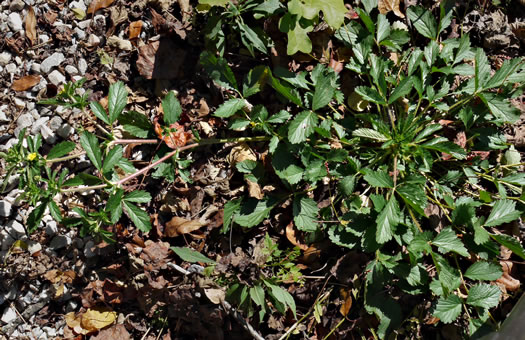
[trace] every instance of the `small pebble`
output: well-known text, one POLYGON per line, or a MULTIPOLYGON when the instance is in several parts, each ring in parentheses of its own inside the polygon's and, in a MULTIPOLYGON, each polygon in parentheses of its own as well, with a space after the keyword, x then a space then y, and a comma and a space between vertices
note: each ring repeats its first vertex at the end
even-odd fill
POLYGON ((10 61, 12 57, 12 55, 8 52, 3 52, 1 53, 0 54, 0 65, 2 66, 6 66, 10 61))
POLYGON ((17 32, 23 30, 23 22, 21 17, 19 13, 13 13, 9 14, 7 22, 9 26, 13 32, 17 32))
POLYGON ((25 3, 21 0, 12 0, 9 6, 9 10, 12 12, 16 12, 20 11, 25 8, 25 3))
POLYGON ((40 66, 42 72, 46 74, 50 72, 52 68, 60 65, 65 59, 64 55, 61 53, 55 52, 50 56, 43 61, 40 66))
POLYGON ((1 321, 7 324, 10 323, 15 320, 18 316, 16 312, 13 308, 9 307, 7 307, 4 311, 1 318, 1 321))
POLYGON ((7 217, 9 217, 11 213, 12 209, 12 204, 5 200, 0 200, 0 216, 7 217))
POLYGON ((53 84, 56 86, 58 86, 66 82, 66 77, 59 72, 61 71, 55 70, 48 75, 48 80, 53 84))
POLYGON ((65 70, 68 74, 73 75, 79 74, 78 73, 78 69, 75 67, 71 65, 67 65, 65 68, 65 70))

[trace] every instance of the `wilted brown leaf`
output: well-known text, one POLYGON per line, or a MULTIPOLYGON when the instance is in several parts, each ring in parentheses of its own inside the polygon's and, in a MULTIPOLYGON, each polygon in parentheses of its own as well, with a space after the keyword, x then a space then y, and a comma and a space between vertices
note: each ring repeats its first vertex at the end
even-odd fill
POLYGON ((97 12, 100 9, 106 8, 110 6, 114 1, 115 0, 95 0, 93 1, 92 1, 87 11, 88 14, 93 14, 97 12))
POLYGON ((286 230, 286 235, 288 240, 295 246, 299 247, 301 250, 306 251, 309 247, 309 246, 305 244, 301 244, 297 239, 296 234, 296 228, 295 230, 293 221, 287 225, 286 230))
POLYGON ((114 323, 116 319, 117 313, 106 307, 94 307, 96 308, 88 309, 81 317, 81 321, 80 323, 83 328, 91 332, 93 332, 108 326, 114 323))
POLYGON ((166 223, 166 227, 164 232, 167 237, 175 237, 184 234, 190 233, 201 228, 204 224, 197 220, 187 220, 183 218, 179 217, 173 217, 170 221, 166 223))
POLYGON ((343 301, 341 305, 339 310, 341 314, 345 317, 347 316, 350 310, 352 305, 352 300, 351 291, 352 290, 348 289, 341 288, 340 291, 341 298, 343 301))
POLYGON ((26 17, 25 26, 25 30, 27 38, 30 40, 32 47, 37 41, 36 22, 37 22, 34 10, 33 10, 32 6, 29 6, 28 12, 26 17))
POLYGON ((261 188, 257 182, 250 181, 249 179, 244 180, 246 181, 248 188, 248 193, 250 197, 259 199, 260 200, 264 198, 264 194, 261 189, 261 188))
POLYGON ((511 274, 513 266, 513 263, 510 261, 500 261, 501 267, 502 265, 503 275, 495 282, 499 285, 501 285, 505 287, 506 291, 517 291, 520 287, 520 281, 512 277, 511 274))
POLYGON ((392 11, 396 14, 395 15, 401 18, 404 18, 405 16, 400 10, 400 8, 399 8, 401 0, 379 0, 378 3, 378 8, 380 13, 383 14, 387 14, 388 12, 392 11))
POLYGON ((14 80, 12 86, 11 85, 12 90, 17 91, 25 91, 31 88, 40 82, 41 76, 39 75, 28 75, 16 80, 14 80))
POLYGON ((129 333, 126 329, 124 325, 120 324, 117 324, 111 327, 100 331, 96 336, 93 336, 89 339, 94 340, 126 340, 131 339, 131 335, 129 333))
POLYGON ((192 133, 184 131, 184 127, 177 123, 171 124, 169 127, 170 132, 166 133, 164 128, 158 123, 158 118, 154 122, 154 129, 159 139, 165 142, 167 146, 173 149, 176 149, 183 146, 187 144, 187 142, 193 137, 192 133))
POLYGON ((70 270, 63 272, 59 270, 51 270, 44 274, 44 278, 45 278, 52 283, 72 283, 75 278, 76 278, 76 274, 74 271, 70 270))
POLYGON ((238 163, 247 160, 251 160, 255 161, 257 160, 257 156, 255 154, 251 149, 246 143, 241 143, 231 149, 230 153, 227 157, 227 159, 231 166, 235 166, 238 163))
POLYGON ((221 289, 209 288, 204 290, 205 294, 212 303, 216 304, 220 304, 225 298, 225 291, 221 289))
POLYGON ((148 239, 145 243, 146 247, 145 247, 139 257, 144 261, 144 268, 148 271, 152 271, 162 269, 166 267, 166 264, 169 253, 169 243, 165 242, 154 242, 148 239))
POLYGON ((131 22, 129 26, 129 39, 131 40, 139 37, 143 23, 141 20, 136 21, 132 22, 131 22))
POLYGON ((178 76, 184 61, 186 55, 186 51, 178 47, 168 39, 162 39, 139 47, 139 55, 136 64, 140 74, 147 79, 172 79, 178 76))

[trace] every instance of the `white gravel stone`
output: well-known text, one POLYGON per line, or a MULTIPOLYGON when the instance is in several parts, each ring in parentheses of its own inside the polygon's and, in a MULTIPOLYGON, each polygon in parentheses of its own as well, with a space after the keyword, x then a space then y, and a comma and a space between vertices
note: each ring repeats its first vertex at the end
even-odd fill
POLYGON ((20 11, 25 8, 25 3, 21 0, 12 0, 9 6, 9 10, 12 12, 16 12, 20 11))
POLYGON ((1 321, 7 324, 12 322, 13 321, 18 317, 16 312, 13 308, 9 307, 7 307, 4 311, 1 318, 1 321))
POLYGON ((41 71, 41 64, 39 63, 33 63, 31 66, 31 71, 35 73, 40 73, 41 71))
POLYGON ((15 63, 10 63, 5 66, 6 71, 11 74, 15 74, 17 70, 18 67, 17 66, 15 63))
POLYGON ((23 22, 21 17, 19 13, 13 13, 9 14, 7 22, 9 26, 13 32, 17 32, 23 30, 23 22))
POLYGON ((42 126, 43 125, 49 121, 49 117, 41 117, 34 122, 31 129, 31 133, 34 135, 40 133, 40 130, 42 126))
POLYGON ((87 29, 91 24, 91 20, 89 19, 90 20, 86 20, 78 22, 77 25, 80 29, 87 29))
POLYGON ((57 86, 61 85, 61 84, 65 83, 66 79, 65 76, 60 73, 60 71, 56 70, 55 70, 48 74, 48 80, 53 84, 57 86))
POLYGON ((52 131, 56 131, 61 127, 62 123, 63 122, 61 117, 60 116, 56 116, 52 118, 49 123, 49 126, 52 131))
POLYGON ((84 40, 86 38, 86 34, 84 30, 80 29, 79 27, 75 27, 74 29, 74 33, 75 33, 79 40, 84 40))
POLYGON ((96 46, 99 45, 100 41, 100 38, 97 36, 93 34, 90 34, 88 38, 88 45, 92 46, 96 46))
POLYGON ((27 242, 28 248, 28 250, 31 255, 35 254, 37 252, 42 250, 42 245, 38 242, 33 241, 29 241, 27 242))
POLYGON ((116 36, 112 36, 107 39, 107 42, 108 46, 116 47, 117 48, 121 50, 127 51, 131 51, 132 49, 132 45, 130 41, 128 40, 122 39, 116 36))
POLYGON ((25 107, 26 103, 25 101, 20 98, 16 97, 13 100, 14 103, 17 108, 22 109, 25 107))
POLYGON ((49 144, 54 144, 56 141, 56 137, 57 139, 55 132, 50 129, 47 125, 42 125, 40 131, 41 135, 45 142, 49 144))
POLYGON ((46 43, 50 39, 48 35, 44 34, 40 34, 38 37, 39 41, 39 43, 46 43))
POLYGON ((10 121, 7 117, 4 111, 0 108, 0 122, 8 122, 10 121))
POLYGON ((11 220, 6 224, 5 229, 13 238, 18 239, 19 239, 25 236, 26 234, 24 227, 22 224, 15 220, 11 220))
POLYGON ((12 57, 12 55, 8 52, 7 51, 5 52, 0 53, 0 66, 6 66, 10 61, 12 57))
POLYGON ((64 248, 71 244, 71 238, 66 235, 56 235, 51 241, 49 248, 56 250, 64 248))
POLYGON ((64 123, 57 131, 57 134, 61 137, 65 139, 67 139, 74 131, 74 130, 68 123, 64 123))
POLYGON ((80 0, 78 1, 73 1, 70 3, 69 4, 69 8, 74 9, 74 8, 78 8, 83 10, 86 11, 87 9, 86 5, 85 5, 84 1, 80 0))
POLYGON ((19 128, 23 128, 28 127, 32 125, 34 120, 33 119, 32 115, 28 113, 18 116, 20 117, 17 120, 17 125, 19 128))
POLYGON ((9 202, 5 200, 0 200, 0 216, 6 217, 10 216, 12 209, 12 204, 9 202))
POLYGON ((46 332, 48 337, 56 337, 57 335, 57 333, 55 329, 50 327, 42 327, 42 329, 46 332))
POLYGON ((63 53, 55 52, 41 63, 41 71, 46 74, 50 72, 52 68, 60 65, 65 59, 64 55, 62 54, 63 53))
POLYGON ((73 75, 79 74, 78 73, 78 69, 75 67, 71 65, 67 65, 65 68, 65 70, 68 74, 73 75))
POLYGON ((45 233, 49 236, 53 236, 57 234, 58 230, 58 229, 56 221, 52 220, 46 222, 45 233))
POLYGON ((84 75, 87 70, 88 65, 86 60, 84 58, 80 58, 78 62, 78 69, 81 75, 84 75))

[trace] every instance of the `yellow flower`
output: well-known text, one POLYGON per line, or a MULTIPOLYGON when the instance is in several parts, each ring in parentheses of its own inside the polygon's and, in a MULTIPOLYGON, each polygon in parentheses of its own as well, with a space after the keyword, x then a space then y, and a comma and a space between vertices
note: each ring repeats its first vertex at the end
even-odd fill
POLYGON ((33 161, 36 157, 37 159, 37 153, 31 153, 27 156, 27 160, 29 161, 33 161))

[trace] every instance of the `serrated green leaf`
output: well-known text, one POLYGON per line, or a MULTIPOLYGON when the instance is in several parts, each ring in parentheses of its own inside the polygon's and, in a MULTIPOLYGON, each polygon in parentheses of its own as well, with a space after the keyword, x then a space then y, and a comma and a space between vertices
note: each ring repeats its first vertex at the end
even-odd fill
POLYGON ((502 224, 511 222, 519 218, 521 214, 520 210, 516 210, 516 202, 508 200, 500 200, 495 203, 491 212, 484 225, 490 227, 497 226, 502 224))
POLYGON ((475 73, 474 76, 474 82, 475 86, 474 90, 477 92, 483 90, 491 71, 490 66, 487 57, 485 53, 482 48, 477 48, 476 51, 474 63, 475 63, 474 68, 475 73))
POLYGON ((256 32, 249 26, 245 24, 240 20, 238 23, 241 35, 241 39, 242 39, 244 44, 247 48, 252 56, 255 56, 253 49, 253 46, 262 53, 267 54, 268 52, 265 43, 259 34, 256 32))
POLYGON ((124 208, 127 214, 137 228, 141 231, 145 233, 149 232, 151 229, 150 217, 146 212, 138 207, 132 203, 123 200, 122 203, 124 208))
POLYGON ((118 164, 118 163, 123 156, 123 149, 121 145, 117 145, 111 149, 104 160, 104 162, 102 170, 103 173, 113 170, 113 167, 118 164))
POLYGON ((461 283, 460 275, 458 270, 454 268, 449 264, 447 260, 437 253, 433 253, 433 259, 434 257, 438 273, 439 281, 445 294, 445 295, 454 290, 460 287, 461 283))
POLYGON ((270 212, 277 203, 277 200, 273 199, 264 199, 259 201, 255 199, 249 199, 242 202, 242 203, 239 211, 235 218, 235 222, 241 226, 246 227, 252 227, 257 225, 263 221, 264 219, 268 217, 270 212))
POLYGON ((116 223, 120 218, 122 213, 122 199, 124 192, 122 189, 117 189, 117 191, 109 196, 106 206, 106 211, 110 213, 112 223, 116 223))
POLYGON ((262 65, 260 65, 252 69, 251 69, 245 77, 243 84, 243 94, 245 98, 255 94, 261 91, 261 90, 267 82, 269 77, 269 69, 262 65))
POLYGON ((470 257, 468 251, 452 229, 452 228, 448 227, 448 228, 442 230, 436 237, 432 242, 433 245, 437 246, 440 253, 445 254, 451 251, 466 257, 470 257))
POLYGON ((436 138, 420 145, 424 147, 424 148, 438 151, 449 154, 458 159, 466 159, 466 151, 458 145, 452 142, 448 141, 441 141, 440 139, 436 138))
POLYGON ((368 128, 360 128, 353 131, 352 130, 352 135, 358 137, 367 138, 383 142, 384 142, 390 139, 389 138, 381 133, 375 130, 368 128))
POLYGON ((498 286, 494 285, 486 284, 477 284, 470 288, 466 303, 473 306, 484 308, 491 308, 496 307, 499 303, 499 299, 501 295, 501 291, 498 286))
POLYGON ((332 84, 332 77, 326 75, 322 75, 317 80, 313 97, 312 102, 312 110, 316 111, 319 109, 324 107, 329 104, 333 97, 335 92, 335 88, 332 84))
POLYGON ((493 93, 488 92, 486 93, 478 94, 478 96, 484 103, 488 107, 490 111, 495 117, 498 120, 502 123, 508 123, 513 124, 519 119, 520 115, 520 111, 510 103, 506 99, 506 98, 493 93))
POLYGON ((297 144, 303 142, 315 131, 314 128, 317 124, 318 120, 317 116, 314 112, 310 111, 303 111, 296 116, 292 121, 289 126, 288 133, 288 140, 293 144, 297 144))
POLYGON ((152 136, 152 125, 147 116, 136 111, 128 111, 120 115, 119 120, 123 127, 125 131, 136 137, 143 138, 147 138, 148 136, 152 136))
POLYGON ((216 264, 216 262, 210 259, 204 255, 200 253, 199 252, 187 247, 170 247, 170 249, 176 253, 181 259, 187 262, 193 263, 197 263, 199 262, 209 264, 216 264))
POLYGON ((378 91, 372 88, 364 86, 360 86, 356 87, 355 92, 359 94, 365 100, 381 105, 386 105, 387 103, 383 97, 382 97, 378 91))
POLYGON ((127 97, 128 93, 123 82, 119 81, 111 85, 110 85, 108 97, 108 102, 109 120, 111 124, 116 121, 120 114, 121 114, 127 103, 127 97))
POLYGON ((370 185, 374 187, 387 188, 392 188, 394 187, 394 183, 392 178, 386 172, 382 171, 375 171, 367 169, 365 169, 361 170, 365 173, 364 178, 370 185))
POLYGON ((479 280, 494 281, 498 279, 502 276, 503 272, 500 264, 492 263, 483 261, 479 261, 471 265, 463 275, 473 280, 479 280))
POLYGON ((48 206, 50 213, 50 214, 57 222, 61 222, 62 220, 62 216, 59 208, 57 204, 52 200, 50 200, 48 206))
POLYGON ((407 77, 402 80, 401 81, 396 87, 389 98, 388 103, 388 104, 392 104, 393 103, 398 99, 408 94, 411 90, 413 86, 412 79, 412 77, 407 77))
POLYGON ((214 114, 215 116, 223 118, 227 118, 232 116, 240 110, 244 108, 246 105, 246 101, 243 99, 239 98, 235 98, 227 101, 220 105, 217 109, 214 114))
POLYGON ((124 200, 128 202, 141 203, 148 203, 150 202, 152 198, 150 194, 150 193, 147 192, 142 190, 136 190, 131 192, 130 192, 125 195, 124 200))
POLYGON ((295 225, 298 229, 307 232, 313 232, 317 230, 318 226, 316 222, 317 216, 319 209, 316 203, 313 199, 306 197, 295 196, 293 203, 293 213, 295 225))
POLYGON ((376 39, 378 43, 379 43, 385 39, 390 35, 390 25, 388 21, 388 20, 384 14, 379 14, 377 18, 377 32, 376 39))
POLYGON ((273 155, 272 161, 272 165, 275 170, 277 175, 282 179, 286 181, 291 184, 296 184, 303 178, 304 170, 302 167, 300 167, 298 162, 295 158, 290 156, 290 152, 288 147, 283 143, 279 143, 273 155))
MULTIPOLYGON (((525 173, 517 173, 501 178, 500 181, 512 184, 521 186, 525 186, 525 173)), ((517 163, 513 163, 511 164, 515 164, 517 163)))
POLYGON ((67 141, 64 141, 54 146, 49 152, 46 158, 48 160, 55 159, 66 155, 75 149, 75 143, 67 141))
POLYGON ((290 85, 281 83, 278 78, 273 77, 270 73, 270 78, 271 82, 270 85, 280 94, 285 98, 292 102, 293 103, 303 108, 301 98, 299 95, 298 91, 290 85))
POLYGON ((462 307, 462 301, 457 295, 451 294, 447 297, 442 297, 439 299, 434 312, 433 315, 439 318, 442 322, 447 324, 453 322, 458 318, 461 313, 462 307))
POLYGON ((297 318, 296 311, 296 305, 294 300, 292 296, 285 290, 278 286, 271 284, 270 285, 267 281, 263 281, 270 287, 272 295, 280 302, 290 308, 295 318, 297 318))
POLYGON ((353 176, 347 176, 342 179, 339 183, 339 187, 342 192, 345 196, 349 196, 353 194, 355 186, 355 175, 353 176))
POLYGON ((388 202, 376 219, 377 228, 376 233, 376 240, 379 244, 383 244, 391 239, 396 227, 400 221, 400 215, 401 213, 396 199, 392 197, 388 202))
POLYGON ((436 39, 438 30, 438 25, 436 21, 431 12, 420 6, 410 6, 407 10, 407 16, 414 26, 419 33, 424 36, 431 39, 436 39))
POLYGON ((426 216, 424 210, 427 205, 427 198, 424 189, 420 185, 414 184, 404 184, 396 188, 396 192, 402 197, 406 204, 410 206, 417 212, 422 216, 426 216))
POLYGON ((203 51, 200 56, 200 63, 204 68, 209 77, 213 80, 219 85, 228 89, 238 89, 237 81, 233 72, 229 66, 227 60, 221 57, 217 57, 213 54, 207 51, 203 51))
POLYGON ((291 118, 291 114, 288 111, 282 110, 276 114, 272 115, 267 121, 269 123, 275 124, 279 123, 283 123, 287 121, 287 120, 291 118))
POLYGON ((105 123, 109 125, 111 124, 111 123, 108 116, 107 115, 106 111, 103 107, 99 102, 94 101, 90 103, 90 107, 95 116, 101 120, 105 123))
POLYGON ((175 96, 174 92, 170 91, 164 98, 162 101, 162 108, 164 112, 164 120, 165 124, 169 125, 173 124, 177 122, 182 112, 182 109, 179 100, 175 96))
POLYGON ((518 58, 509 60, 505 60, 503 64, 496 72, 487 82, 484 88, 486 89, 490 89, 495 87, 499 87, 505 84, 510 76, 518 69, 518 67, 522 61, 518 58))
POLYGON ((34 232, 38 227, 44 215, 46 209, 50 200, 49 199, 45 199, 30 212, 27 221, 27 232, 30 234, 34 232))
POLYGON ((80 136, 80 143, 86 152, 86 154, 96 168, 100 171, 102 168, 102 156, 100 147, 96 136, 86 131, 80 136))
POLYGON ((343 0, 294 0, 287 5, 291 14, 298 15, 311 20, 318 16, 320 11, 322 11, 326 23, 335 29, 339 28, 344 22, 344 16, 347 11, 343 0))
POLYGON ((262 307, 265 306, 265 293, 263 288, 259 285, 255 285, 255 286, 250 288, 250 296, 252 300, 253 300, 255 304, 262 307))
POLYGON ((493 239, 501 245, 505 246, 515 254, 523 259, 525 259, 525 250, 522 246, 520 242, 513 237, 508 235, 502 234, 489 234, 492 239, 493 239))

